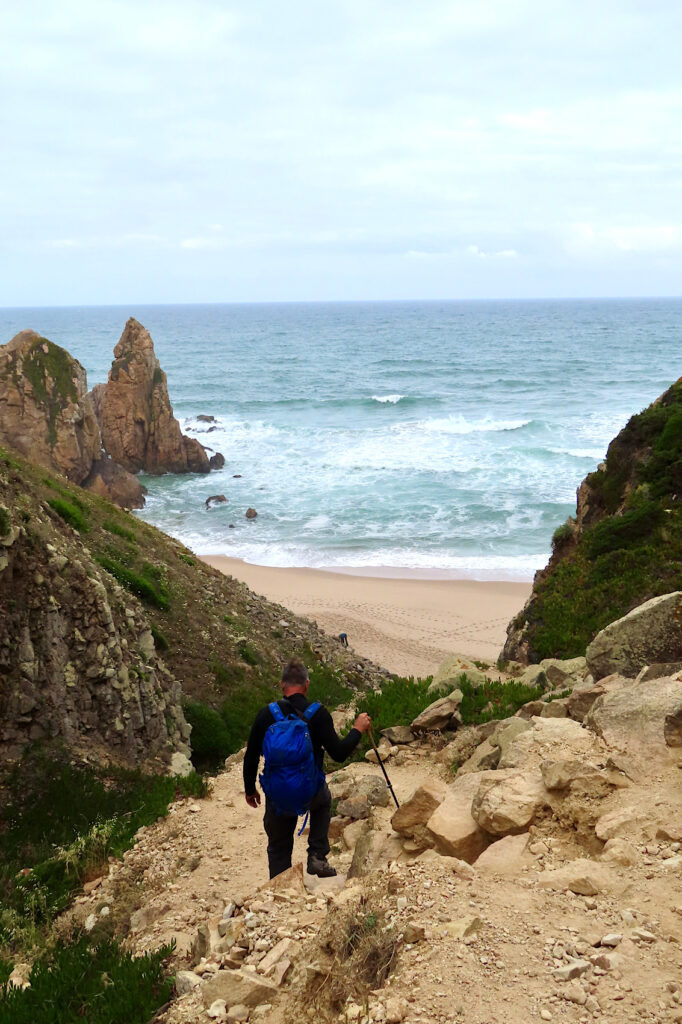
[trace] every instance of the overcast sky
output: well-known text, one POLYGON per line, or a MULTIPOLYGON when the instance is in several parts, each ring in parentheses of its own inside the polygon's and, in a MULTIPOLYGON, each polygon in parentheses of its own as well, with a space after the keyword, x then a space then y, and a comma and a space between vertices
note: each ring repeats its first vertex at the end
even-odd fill
POLYGON ((0 38, 0 305, 21 305, 331 299, 464 298, 604 295, 679 295, 682 276, 682 4, 677 0, 340 0, 334 3, 228 0, 63 0, 39 3, 25 0, 3 10, 0 38))

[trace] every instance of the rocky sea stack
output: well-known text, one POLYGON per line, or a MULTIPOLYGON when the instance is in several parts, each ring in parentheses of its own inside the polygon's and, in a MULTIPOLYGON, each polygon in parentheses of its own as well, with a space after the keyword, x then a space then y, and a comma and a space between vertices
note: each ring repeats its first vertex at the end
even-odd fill
POLYGON ((130 318, 114 351, 114 360, 106 383, 93 388, 92 397, 105 451, 117 462, 130 472, 144 471, 151 474, 195 472, 206 473, 210 470, 209 458, 199 442, 183 435, 173 413, 168 392, 166 374, 160 367, 149 332, 135 318, 130 318))
POLYGON ((216 452, 210 459, 199 441, 183 436, 170 404, 166 376, 156 357, 150 333, 131 317, 116 347, 108 381, 88 393, 85 368, 64 349, 30 329, 22 331, 0 350, 0 442, 55 472, 63 473, 69 480, 126 508, 142 508, 146 490, 133 474, 143 470, 151 474, 196 472, 205 473, 224 466, 224 457, 216 452))
POLYGON ((605 462, 585 479, 577 491, 577 514, 556 530, 553 540, 553 554, 547 567, 536 575, 532 593, 523 611, 510 623, 502 658, 533 663, 549 657, 567 658, 580 654, 601 629, 651 598, 682 589, 682 382, 681 378, 643 412, 633 416, 609 446, 605 462))

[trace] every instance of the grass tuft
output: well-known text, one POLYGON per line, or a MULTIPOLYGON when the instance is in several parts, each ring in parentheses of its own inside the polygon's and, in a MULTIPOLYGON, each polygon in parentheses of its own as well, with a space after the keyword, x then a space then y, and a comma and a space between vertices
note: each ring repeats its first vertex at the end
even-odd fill
POLYGON ((60 498, 49 499, 48 504, 65 522, 81 533, 87 533, 89 528, 84 513, 74 504, 60 498))

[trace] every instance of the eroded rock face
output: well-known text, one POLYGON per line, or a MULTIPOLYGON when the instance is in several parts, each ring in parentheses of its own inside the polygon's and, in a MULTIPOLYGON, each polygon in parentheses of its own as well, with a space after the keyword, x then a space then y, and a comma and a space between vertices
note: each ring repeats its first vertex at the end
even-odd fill
MULTIPOLYGON (((164 761, 176 751, 188 756, 189 728, 182 713, 180 686, 156 654, 149 624, 138 602, 100 568, 68 533, 47 532, 49 524, 36 513, 28 526, 8 513, 10 526, 2 540, 0 564, 0 707, 0 762, 19 757, 31 742, 50 740, 63 741, 73 753, 103 758, 132 766, 159 758, 164 761)), ((0 501, 5 490, 0 476, 0 501)))
POLYGON ((81 364, 62 348, 31 330, 25 330, 16 335, 8 344, 0 347, 0 443, 7 445, 34 461, 62 473, 78 485, 88 476, 94 460, 101 456, 101 437, 92 404, 87 392, 86 373, 81 364))
POLYGON ((682 675, 641 683, 633 682, 628 686, 603 695, 594 704, 585 719, 585 724, 605 740, 611 749, 619 749, 638 759, 649 763, 668 759, 672 751, 670 721, 677 715, 682 704, 682 675))
POLYGON ((104 457, 94 462, 88 476, 81 484, 84 488, 124 508, 142 508, 145 503, 145 496, 147 490, 134 475, 130 473, 113 460, 104 457))
POLYGON ((103 445, 108 454, 130 472, 145 471, 152 474, 194 472, 209 472, 208 455, 198 441, 183 435, 173 413, 168 393, 166 376, 156 357, 150 334, 136 319, 130 318, 114 351, 115 358, 106 384, 97 386, 93 392, 93 401, 101 429, 103 445))
POLYGON ((598 634, 587 649, 586 656, 590 671, 596 681, 615 672, 634 679, 644 666, 656 663, 676 662, 682 659, 682 592, 678 591, 648 600, 626 615, 610 624, 598 634))

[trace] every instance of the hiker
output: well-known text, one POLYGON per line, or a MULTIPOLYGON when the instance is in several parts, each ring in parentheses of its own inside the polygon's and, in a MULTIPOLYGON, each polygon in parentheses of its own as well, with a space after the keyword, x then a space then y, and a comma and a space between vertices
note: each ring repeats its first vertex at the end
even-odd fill
POLYGON ((342 645, 343 646, 347 648, 349 645, 347 635, 345 632, 343 632, 339 634, 338 638, 342 645))
POLYGON ((367 713, 360 714, 346 737, 337 736, 329 711, 322 704, 308 702, 309 676, 305 664, 293 658, 284 667, 280 683, 283 698, 270 704, 259 712, 251 728, 243 768, 245 799, 250 807, 257 808, 262 800, 256 786, 256 777, 261 756, 265 757, 265 768, 259 779, 266 795, 264 825, 268 840, 267 854, 271 879, 291 867, 294 837, 298 815, 310 811, 307 872, 320 877, 333 877, 337 871, 326 861, 330 849, 328 834, 331 812, 331 796, 322 767, 325 750, 337 763, 347 759, 371 725, 367 713))

